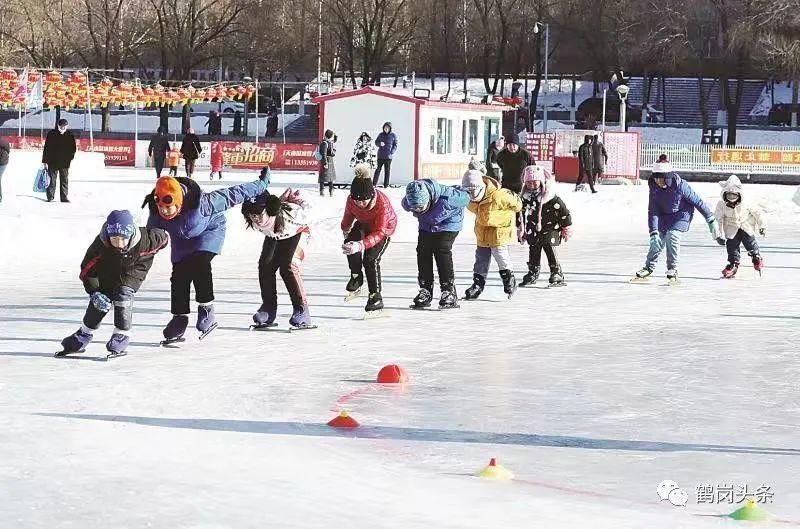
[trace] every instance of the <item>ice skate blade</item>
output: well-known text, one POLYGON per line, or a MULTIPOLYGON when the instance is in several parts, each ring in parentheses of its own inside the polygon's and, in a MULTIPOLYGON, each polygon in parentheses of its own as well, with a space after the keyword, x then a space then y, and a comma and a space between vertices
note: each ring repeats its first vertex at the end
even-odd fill
POLYGON ((198 339, 203 340, 218 327, 218 323, 216 322, 215 322, 205 331, 201 333, 198 339))
POLYGON ((292 332, 310 330, 316 329, 319 327, 316 325, 310 324, 312 325, 291 326, 290 324, 289 330, 288 328, 289 332, 292 332))
POLYGON ((650 283, 650 279, 651 278, 647 277, 642 278, 634 277, 629 280, 630 285, 631 284, 646 284, 650 283))
POLYGON ((252 331, 256 331, 267 330, 272 329, 278 327, 278 323, 272 322, 274 323, 260 324, 252 324, 249 326, 249 330, 252 331))
POLYGON ((566 287, 568 283, 564 282, 559 282, 561 283, 554 283, 548 284, 547 288, 555 288, 566 287))
POLYGON ((174 344, 182 343, 186 342, 186 338, 182 336, 181 337, 168 339, 163 340, 159 342, 159 345, 163 347, 171 347, 175 348, 176 346, 174 344))
MULTIPOLYGON (((56 352, 53 356, 57 358, 68 357, 68 355, 76 355, 82 353, 86 351, 85 347, 84 349, 77 351, 66 351, 64 350, 56 352)), ((75 358, 77 357, 72 357, 75 358)))
POLYGON ((350 302, 354 300, 359 297, 361 293, 361 289, 352 292, 350 292, 344 297, 344 301, 346 302, 350 302))
POLYGON ((379 309, 381 310, 367 311, 364 316, 362 320, 372 320, 376 319, 387 318, 391 315, 383 309, 379 309))
POLYGON ((127 356, 127 352, 126 351, 122 351, 118 353, 111 352, 106 355, 97 359, 99 361, 107 361, 116 358, 127 356))

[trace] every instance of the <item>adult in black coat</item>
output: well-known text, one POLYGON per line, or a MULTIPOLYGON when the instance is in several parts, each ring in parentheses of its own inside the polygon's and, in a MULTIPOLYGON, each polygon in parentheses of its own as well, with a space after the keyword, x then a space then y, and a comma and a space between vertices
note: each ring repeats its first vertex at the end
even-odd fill
POLYGON ((597 192, 594 187, 594 155, 592 145, 592 143, 594 136, 590 135, 585 135, 584 139, 584 143, 580 145, 578 150, 579 166, 579 176, 576 185, 576 191, 582 183, 585 177, 593 194, 597 192))
POLYGON ((515 192, 520 193, 523 185, 522 176, 523 170, 530 165, 535 165, 535 162, 529 152, 518 145, 516 135, 510 134, 505 137, 505 148, 497 156, 497 162, 502 172, 502 176, 501 187, 515 192))
POLYGON ((266 124, 266 136, 271 138, 277 135, 278 128, 279 122, 278 116, 276 111, 272 111, 267 119, 266 124))
POLYGON ((182 154, 185 161, 185 168, 187 177, 192 178, 196 161, 200 156, 202 149, 199 138, 190 127, 183 139, 180 151, 182 154))
POLYGON ((68 202, 68 180, 69 168, 77 150, 75 137, 69 132, 67 119, 58 120, 56 128, 48 132, 44 145, 42 161, 49 175, 50 182, 46 191, 47 201, 50 202, 54 200, 57 179, 60 179, 60 202, 68 202))
POLYGON ((162 127, 158 127, 157 134, 152 137, 151 138, 148 148, 148 153, 153 159, 157 178, 161 177, 161 173, 166 164, 167 153, 170 149, 169 140, 167 135, 162 127))
POLYGON ((492 178, 500 181, 502 176, 500 170, 500 168, 497 162, 497 156, 502 151, 505 146, 505 139, 500 135, 497 139, 490 143, 487 154, 486 161, 486 174, 492 178))
POLYGON ((0 137, 0 204, 2 201, 2 176, 6 169, 9 162, 10 152, 11 148, 9 142, 4 138, 0 137))

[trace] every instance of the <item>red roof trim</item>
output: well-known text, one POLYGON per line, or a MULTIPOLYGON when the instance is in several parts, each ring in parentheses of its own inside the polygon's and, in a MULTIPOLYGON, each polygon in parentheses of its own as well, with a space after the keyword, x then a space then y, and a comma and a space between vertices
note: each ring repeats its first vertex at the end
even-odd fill
POLYGON ((480 111, 484 111, 488 109, 495 110, 501 112, 509 109, 510 107, 503 105, 492 104, 488 105, 473 103, 447 102, 427 99, 421 99, 385 91, 368 86, 355 90, 348 90, 320 96, 311 100, 315 103, 322 103, 333 100, 369 94, 412 103, 418 106, 422 105, 445 108, 480 111))

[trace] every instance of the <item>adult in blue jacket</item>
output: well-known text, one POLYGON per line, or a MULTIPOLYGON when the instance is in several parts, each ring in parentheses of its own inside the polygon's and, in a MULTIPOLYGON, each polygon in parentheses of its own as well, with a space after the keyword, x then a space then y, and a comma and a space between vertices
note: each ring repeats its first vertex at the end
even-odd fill
POLYGON ((456 186, 444 186, 431 179, 422 179, 407 184, 406 194, 401 203, 404 209, 413 213, 419 223, 419 231, 417 251, 418 275, 420 291, 413 301, 412 308, 424 308, 430 306, 433 294, 433 259, 438 269, 441 294, 439 308, 457 308, 457 296, 454 281, 454 270, 452 256, 452 244, 463 227, 464 209, 469 201, 469 193, 456 186))
POLYGON ((160 177, 152 193, 146 197, 145 203, 149 205, 150 214, 147 226, 164 229, 169 233, 171 242, 171 258, 173 266, 171 278, 171 312, 173 316, 163 331, 165 339, 172 341, 182 338, 188 325, 188 315, 190 311, 190 288, 194 283, 198 312, 196 328, 202 333, 210 332, 216 325, 213 303, 214 299, 211 260, 222 251, 226 229, 225 211, 230 208, 265 192, 269 181, 269 170, 264 167, 259 180, 205 193, 195 181, 189 178, 160 177))
POLYGON ((377 165, 373 178, 373 185, 377 186, 381 169, 384 168, 384 188, 388 188, 390 181, 390 173, 391 163, 398 146, 398 140, 396 135, 392 130, 392 126, 391 122, 385 122, 382 128, 382 132, 376 136, 375 144, 378 148, 377 157, 378 158, 377 165))
POLYGON ((635 274, 636 279, 644 279, 652 274, 661 251, 666 247, 667 251, 667 280, 672 281, 677 280, 677 267, 680 248, 681 234, 689 230, 695 208, 705 218, 712 236, 718 243, 722 238, 714 214, 709 207, 697 194, 686 181, 682 180, 673 170, 666 156, 662 154, 654 165, 648 182, 649 188, 648 221, 650 240, 645 266, 635 274))

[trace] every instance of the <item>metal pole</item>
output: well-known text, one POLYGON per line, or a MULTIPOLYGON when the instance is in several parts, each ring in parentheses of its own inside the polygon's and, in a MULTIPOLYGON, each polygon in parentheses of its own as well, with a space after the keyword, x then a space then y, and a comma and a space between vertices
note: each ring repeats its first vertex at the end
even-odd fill
POLYGON ((285 123, 286 125, 285 116, 285 86, 282 82, 281 91, 281 107, 282 121, 281 125, 283 139, 283 143, 286 144, 285 123))
POLYGON ((467 68, 468 66, 467 41, 467 4, 466 0, 463 0, 463 11, 462 15, 463 29, 463 40, 464 62, 464 71, 463 78, 464 102, 467 102, 468 78, 467 68))
POLYGON ((87 112, 89 124, 89 128, 90 146, 89 150, 93 151, 94 146, 93 139, 93 130, 91 108, 91 95, 89 73, 88 67, 85 71, 86 72, 87 106, 87 112))
POLYGON ((255 79, 255 142, 257 145, 259 138, 259 110, 258 89, 259 84, 258 79, 255 79))
POLYGON ((549 53, 549 24, 544 24, 545 28, 545 67, 544 71, 545 89, 544 91, 545 97, 543 104, 543 132, 547 133, 548 127, 548 105, 547 96, 549 92, 548 81, 549 53))
POLYGON ((625 132, 626 128, 625 129, 626 121, 626 103, 624 98, 620 98, 620 131, 625 132))
POLYGON ((317 93, 320 94, 321 92, 321 63, 322 41, 322 0, 318 0, 318 45, 317 68, 317 93))
POLYGON ((603 91, 602 113, 602 122, 601 129, 604 133, 605 132, 606 124, 606 96, 608 88, 605 88, 603 91))
MULTIPOLYGON (((135 142, 138 141, 138 100, 134 99, 135 106, 134 107, 135 125, 134 138, 135 142)), ((139 80, 137 77, 135 80, 135 87, 138 88, 139 86, 139 80)))

